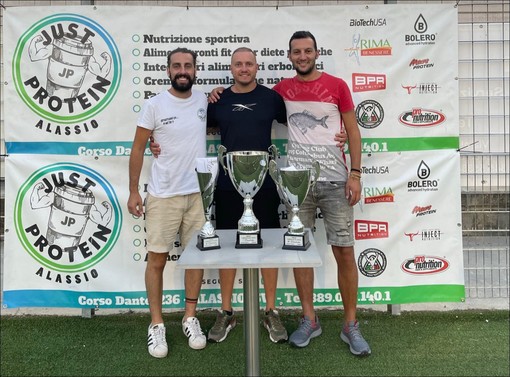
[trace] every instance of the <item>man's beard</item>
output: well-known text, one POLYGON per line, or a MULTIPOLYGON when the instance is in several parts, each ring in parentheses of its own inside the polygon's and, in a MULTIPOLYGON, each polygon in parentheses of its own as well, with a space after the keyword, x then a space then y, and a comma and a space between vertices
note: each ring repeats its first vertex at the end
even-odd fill
POLYGON ((306 76, 311 73, 314 69, 314 64, 307 69, 305 70, 300 69, 297 64, 294 64, 294 68, 297 73, 303 76, 306 76))
POLYGON ((171 84, 174 89, 179 92, 186 92, 190 90, 192 88, 193 84, 193 80, 190 75, 184 74, 177 74, 174 78, 170 78, 171 80, 171 84), (188 78, 188 82, 185 84, 181 84, 177 82, 177 80, 182 77, 188 78))

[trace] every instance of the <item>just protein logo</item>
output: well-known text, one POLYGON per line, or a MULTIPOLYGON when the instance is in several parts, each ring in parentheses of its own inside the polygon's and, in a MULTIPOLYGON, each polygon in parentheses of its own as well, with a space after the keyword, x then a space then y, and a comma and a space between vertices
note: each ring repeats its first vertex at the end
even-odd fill
POLYGON ((33 125, 39 130, 58 135, 75 135, 89 132, 99 127, 99 123, 93 117, 104 110, 113 99, 119 87, 121 76, 121 61, 118 49, 112 38, 103 27, 91 19, 75 14, 56 14, 43 19, 36 23, 20 37, 13 56, 12 73, 16 90, 22 101, 41 118, 33 125))
POLYGON ((20 188, 15 202, 14 221, 18 238, 26 251, 39 264, 34 273, 44 279, 61 284, 76 285, 99 277, 99 273, 95 266, 108 255, 118 239, 122 223, 122 214, 117 197, 111 185, 98 173, 84 166, 70 163, 58 163, 36 170, 20 188))

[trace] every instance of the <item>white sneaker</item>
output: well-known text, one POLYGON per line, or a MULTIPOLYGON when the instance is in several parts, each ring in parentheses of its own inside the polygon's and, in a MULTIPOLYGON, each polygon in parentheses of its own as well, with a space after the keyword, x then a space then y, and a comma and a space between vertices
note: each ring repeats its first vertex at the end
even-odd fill
POLYGON ((164 324, 160 323, 153 326, 149 326, 148 333, 148 351, 151 356, 158 358, 163 358, 167 356, 168 350, 168 346, 166 340, 166 330, 164 324))
POLYGON ((183 319, 182 326, 183 332, 188 338, 188 342, 189 346, 193 349, 198 350, 205 348, 206 344, 206 338, 204 334, 201 329, 199 320, 195 317, 189 317, 184 321, 183 319))

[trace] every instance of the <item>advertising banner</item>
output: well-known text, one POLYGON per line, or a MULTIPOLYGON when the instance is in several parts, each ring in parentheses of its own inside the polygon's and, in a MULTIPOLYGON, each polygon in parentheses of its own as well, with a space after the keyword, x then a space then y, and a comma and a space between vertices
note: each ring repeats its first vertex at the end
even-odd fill
MULTIPOLYGON (((234 83, 229 68, 232 51, 244 45, 256 51, 259 68, 256 82, 269 87, 296 74, 287 56, 289 38, 296 30, 309 30, 316 36, 319 52, 317 69, 345 79, 352 92, 362 139, 363 198, 355 208, 355 252, 359 273, 359 304, 390 304, 461 301, 464 295, 460 185, 457 63, 457 10, 452 4, 414 5, 361 5, 352 6, 224 7, 55 6, 13 7, 4 11, 4 116, 6 149, 5 168, 5 242, 3 298, 6 307, 148 308, 143 275, 147 258, 144 218, 135 218, 127 212, 129 155, 139 113, 145 100, 171 86, 166 70, 166 54, 178 47, 187 47, 198 53, 198 72, 195 87, 206 93, 219 86, 227 87, 234 83)), ((323 263, 315 272, 315 306, 336 306, 342 304, 337 284, 336 263, 326 242, 323 223, 318 212, 315 238, 323 263)), ((164 308, 184 309, 184 271, 175 267, 183 248, 176 240, 164 273, 164 308)), ((206 270, 198 307, 220 307, 221 301, 217 270, 206 270)), ((286 307, 300 306, 291 269, 280 269, 277 304, 286 307)), ((279 164, 286 165, 287 127, 274 123, 273 140, 282 155, 279 164)), ((237 309, 243 305, 243 273, 238 270, 232 303, 237 309)), ((147 148, 139 191, 145 196, 149 168, 153 158, 147 148)), ((207 135, 208 156, 216 157, 220 135, 207 135)), ((280 208, 281 226, 286 227, 289 216, 282 201, 280 208)), ((261 305, 265 301, 261 283, 261 305)))

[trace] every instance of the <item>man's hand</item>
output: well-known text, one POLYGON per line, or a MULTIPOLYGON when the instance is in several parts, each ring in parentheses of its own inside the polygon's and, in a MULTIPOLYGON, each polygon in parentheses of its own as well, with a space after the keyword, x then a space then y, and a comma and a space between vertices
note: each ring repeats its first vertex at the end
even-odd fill
POLYGON ((213 103, 217 102, 220 98, 220 96, 223 92, 225 88, 223 87, 216 87, 218 88, 214 88, 208 96, 208 103, 213 103))
POLYGON ((137 217, 138 217, 142 216, 144 212, 143 205, 143 201, 139 193, 138 192, 134 193, 130 193, 130 195, 128 201, 128 212, 137 217))
POLYGON ((155 142, 153 137, 151 134, 150 139, 150 148, 151 152, 155 158, 159 158, 158 157, 161 153, 161 148, 159 144, 155 142))
POLYGON ((345 189, 345 194, 350 206, 353 206, 358 203, 361 198, 361 184, 360 180, 353 177, 349 177, 346 184, 345 189))
POLYGON ((347 135, 344 129, 343 128, 340 132, 335 134, 335 138, 333 139, 337 142, 336 146, 342 149, 343 149, 347 140, 347 135))

